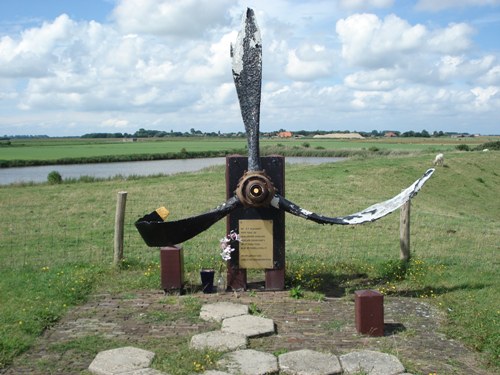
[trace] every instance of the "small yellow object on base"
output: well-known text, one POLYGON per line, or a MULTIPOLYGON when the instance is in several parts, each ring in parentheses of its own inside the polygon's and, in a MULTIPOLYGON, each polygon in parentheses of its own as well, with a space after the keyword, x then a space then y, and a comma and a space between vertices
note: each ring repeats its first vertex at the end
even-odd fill
POLYGON ((168 209, 162 206, 162 207, 159 208, 155 210, 158 215, 160 216, 163 221, 165 221, 169 214, 169 213, 168 209))

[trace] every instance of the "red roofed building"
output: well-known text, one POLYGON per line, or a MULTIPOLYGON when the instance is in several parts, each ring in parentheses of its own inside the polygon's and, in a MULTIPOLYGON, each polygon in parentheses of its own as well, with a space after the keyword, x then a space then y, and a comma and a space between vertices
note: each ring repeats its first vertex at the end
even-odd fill
POLYGON ((281 131, 283 132, 279 132, 278 135, 279 138, 290 138, 292 137, 292 133, 288 131, 281 131))

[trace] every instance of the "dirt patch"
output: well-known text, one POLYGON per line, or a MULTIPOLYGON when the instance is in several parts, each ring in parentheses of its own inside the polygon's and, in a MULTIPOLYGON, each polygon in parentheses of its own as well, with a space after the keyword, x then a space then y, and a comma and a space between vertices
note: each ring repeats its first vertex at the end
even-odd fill
POLYGON ((306 348, 340 355, 358 349, 368 349, 386 352, 396 355, 410 372, 417 374, 468 374, 486 375, 492 372, 483 370, 478 355, 458 342, 446 338, 439 330, 444 318, 438 310, 418 299, 397 297, 384 297, 385 336, 381 337, 370 337, 357 334, 354 322, 354 301, 347 298, 328 298, 324 301, 298 300, 290 298, 288 292, 249 292, 207 295, 199 293, 186 296, 166 296, 160 291, 137 291, 121 295, 101 294, 93 295, 86 304, 73 309, 57 324, 40 337, 32 349, 17 359, 14 364, 0 373, 9 375, 20 374, 80 374, 87 369, 95 355, 92 350, 85 351, 73 349, 71 345, 64 347, 65 343, 96 336, 104 337, 120 346, 130 345, 147 348, 150 342, 163 346, 166 352, 175 344, 189 340, 192 335, 219 328, 216 324, 202 321, 192 316, 184 316, 182 300, 189 299, 204 303, 227 301, 248 304, 252 310, 274 320, 277 327, 277 335, 250 340, 250 348, 276 353, 306 348))

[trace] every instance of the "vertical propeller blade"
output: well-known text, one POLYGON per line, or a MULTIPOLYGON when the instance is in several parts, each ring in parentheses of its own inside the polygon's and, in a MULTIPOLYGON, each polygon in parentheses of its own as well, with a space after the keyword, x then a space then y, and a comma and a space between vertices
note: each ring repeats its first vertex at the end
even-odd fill
POLYGON ((235 84, 239 101, 241 112, 247 135, 248 147, 248 167, 250 171, 260 171, 259 138, 260 110, 261 94, 262 72, 262 44, 260 32, 256 22, 254 11, 248 8, 235 44, 231 46, 232 68, 233 77, 235 84))

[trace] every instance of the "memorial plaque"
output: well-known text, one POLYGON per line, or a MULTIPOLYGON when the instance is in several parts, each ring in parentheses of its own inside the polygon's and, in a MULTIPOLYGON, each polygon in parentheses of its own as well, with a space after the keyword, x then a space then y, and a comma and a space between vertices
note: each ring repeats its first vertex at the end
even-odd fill
POLYGON ((273 220, 239 220, 239 228, 241 241, 239 247, 239 264, 241 268, 252 269, 264 269, 273 268, 273 220))

